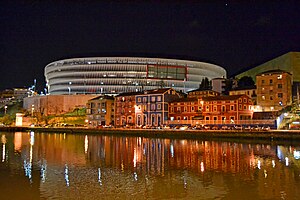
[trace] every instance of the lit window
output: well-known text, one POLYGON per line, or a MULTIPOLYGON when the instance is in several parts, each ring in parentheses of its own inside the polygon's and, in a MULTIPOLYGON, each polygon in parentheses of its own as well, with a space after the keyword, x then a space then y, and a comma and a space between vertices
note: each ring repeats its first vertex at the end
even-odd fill
POLYGON ((282 75, 278 75, 277 78, 278 79, 282 79, 282 75))
POLYGON ((139 102, 141 102, 141 98, 139 96, 138 101, 139 102))
POLYGON ((160 110, 161 108, 161 104, 157 104, 157 109, 160 110))

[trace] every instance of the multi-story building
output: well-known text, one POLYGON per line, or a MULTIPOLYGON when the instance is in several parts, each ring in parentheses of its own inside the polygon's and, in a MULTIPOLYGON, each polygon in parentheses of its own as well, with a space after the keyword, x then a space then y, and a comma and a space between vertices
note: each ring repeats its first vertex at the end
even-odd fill
POLYGON ((215 78, 211 80, 212 90, 216 91, 220 93, 224 93, 226 89, 227 79, 223 78, 215 78))
POLYGON ((299 98, 300 78, 300 52, 289 52, 285 54, 268 61, 258 66, 243 72, 243 73, 236 75, 237 78, 240 78, 244 76, 248 76, 252 77, 252 79, 256 81, 256 75, 260 73, 263 73, 270 70, 282 70, 292 74, 292 79, 293 83, 292 88, 293 86, 292 92, 293 98, 299 102, 299 98))
POLYGON ((112 94, 114 95, 126 92, 133 92, 154 89, 161 86, 167 87, 171 87, 178 91, 187 91, 195 89, 199 86, 199 82, 205 77, 209 79, 220 77, 226 77, 226 71, 221 66, 203 62, 173 59, 155 58, 129 57, 89 57, 85 58, 74 58, 61 60, 50 63, 45 68, 45 76, 49 94, 53 95, 62 94, 112 94))
POLYGON ((199 98, 213 96, 220 96, 220 93, 213 90, 205 90, 201 89, 197 89, 195 90, 189 91, 187 97, 190 98, 199 98))
POLYGON ((246 95, 252 99, 254 106, 256 103, 257 96, 256 93, 256 88, 255 86, 252 88, 236 88, 233 90, 229 91, 229 95, 241 95, 245 94, 246 95))
POLYGON ((14 88, 13 90, 13 94, 16 100, 17 99, 23 99, 28 96, 28 92, 29 92, 27 88, 14 88))
POLYGON ((90 126, 95 127, 101 125, 114 125, 114 97, 110 96, 103 95, 89 100, 86 106, 87 119, 90 126))
POLYGON ((178 92, 171 88, 161 88, 163 89, 148 90, 141 94, 139 94, 135 96, 136 102, 135 110, 136 116, 136 125, 139 126, 143 125, 150 126, 160 126, 164 125, 166 120, 168 120, 169 108, 168 109, 169 105, 168 102, 170 102, 176 99, 179 99, 181 96, 178 92))
POLYGON ((272 71, 267 71, 256 75, 257 95, 257 109, 259 111, 278 111, 282 109, 287 106, 292 104, 292 75, 288 72, 280 70, 270 70, 272 71))
POLYGON ((202 104, 200 103, 200 99, 196 98, 180 98, 182 99, 178 99, 169 103, 169 118, 171 121, 176 120, 185 120, 202 119, 202 109, 201 105, 204 103, 201 100, 202 104))
POLYGON ((203 103, 202 114, 206 123, 212 123, 216 124, 217 123, 234 123, 234 120, 247 120, 252 119, 253 113, 252 109, 253 103, 251 99, 251 98, 246 95, 233 95, 231 96, 224 96, 208 97, 204 97, 203 99, 203 103))
POLYGON ((115 125, 116 127, 127 126, 134 126, 135 124, 135 111, 136 105, 135 96, 139 94, 142 94, 142 92, 131 92, 129 93, 124 93, 120 94, 115 97, 115 125))

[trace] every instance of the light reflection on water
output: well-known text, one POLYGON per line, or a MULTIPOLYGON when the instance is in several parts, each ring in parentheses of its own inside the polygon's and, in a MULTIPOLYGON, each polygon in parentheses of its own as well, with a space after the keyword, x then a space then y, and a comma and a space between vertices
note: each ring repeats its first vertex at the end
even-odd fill
POLYGON ((1 138, 0 187, 0 199, 152 199, 300 199, 300 171, 299 146, 278 146, 266 144, 252 144, 228 142, 192 140, 177 140, 152 138, 85 135, 34 133, 18 132, 14 133, 0 133, 1 138))

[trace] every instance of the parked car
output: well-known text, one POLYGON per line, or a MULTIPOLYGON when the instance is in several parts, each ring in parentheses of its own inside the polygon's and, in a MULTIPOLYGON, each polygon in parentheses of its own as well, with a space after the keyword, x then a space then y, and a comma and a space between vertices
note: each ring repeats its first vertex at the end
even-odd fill
POLYGON ((182 126, 178 129, 183 130, 187 130, 188 128, 188 126, 182 126))
POLYGON ((236 130, 243 130, 243 127, 238 125, 235 125, 234 128, 236 130))

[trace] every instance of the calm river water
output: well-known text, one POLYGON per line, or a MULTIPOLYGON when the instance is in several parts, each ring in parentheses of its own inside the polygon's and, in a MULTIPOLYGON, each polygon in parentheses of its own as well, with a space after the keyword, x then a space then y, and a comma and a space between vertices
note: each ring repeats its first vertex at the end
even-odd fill
POLYGON ((0 145, 0 199, 245 199, 300 199, 300 146, 262 144, 254 143, 241 143, 218 141, 180 140, 134 137, 125 137, 94 135, 84 135, 24 132, 18 132, 12 133, 0 132, 1 141, 0 145))

